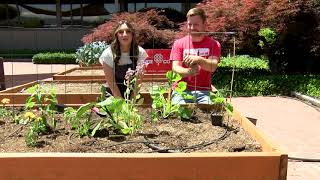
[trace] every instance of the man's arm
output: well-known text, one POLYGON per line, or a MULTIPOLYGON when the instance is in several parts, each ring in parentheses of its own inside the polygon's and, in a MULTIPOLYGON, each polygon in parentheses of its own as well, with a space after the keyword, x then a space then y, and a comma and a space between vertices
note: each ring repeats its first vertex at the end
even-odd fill
POLYGON ((173 61, 172 64, 172 68, 173 72, 175 72, 179 74, 183 77, 189 76, 193 76, 197 74, 199 72, 199 68, 197 64, 194 65, 188 68, 182 67, 182 61, 173 61))
POLYGON ((217 57, 213 56, 211 57, 210 57, 207 59, 203 58, 202 62, 201 60, 199 64, 204 70, 211 72, 214 72, 217 68, 219 60, 217 57))
POLYGON ((201 68, 205 70, 210 72, 214 72, 216 69, 218 65, 219 60, 218 57, 212 56, 208 57, 208 59, 204 58, 205 57, 197 56, 190 55, 185 58, 184 57, 183 64, 184 62, 187 66, 191 67, 197 64, 201 66, 201 68))

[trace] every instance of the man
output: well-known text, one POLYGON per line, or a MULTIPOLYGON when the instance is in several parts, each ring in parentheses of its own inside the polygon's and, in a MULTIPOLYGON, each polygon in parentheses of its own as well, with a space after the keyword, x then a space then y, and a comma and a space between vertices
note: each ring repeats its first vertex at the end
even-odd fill
POLYGON ((194 102, 194 100, 198 103, 205 103, 203 104, 211 103, 209 96, 209 92, 211 91, 211 73, 215 71, 220 60, 221 47, 219 42, 213 39, 206 35, 205 31, 206 21, 206 16, 204 10, 197 8, 193 8, 188 11, 187 16, 187 27, 189 32, 188 35, 182 38, 175 41, 171 51, 170 59, 173 60, 172 67, 173 71, 179 74, 184 78, 181 80, 187 82, 187 93, 193 96, 195 99, 184 99, 180 96, 177 93, 173 92, 172 101, 174 103, 179 103, 181 104, 194 102))

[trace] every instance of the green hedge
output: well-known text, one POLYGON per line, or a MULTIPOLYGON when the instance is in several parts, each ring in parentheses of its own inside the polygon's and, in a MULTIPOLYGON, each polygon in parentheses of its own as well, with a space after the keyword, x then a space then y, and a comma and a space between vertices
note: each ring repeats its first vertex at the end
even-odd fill
POLYGON ((32 60, 34 64, 77 64, 76 62, 76 58, 74 53, 40 53, 33 56, 32 60))
POLYGON ((18 58, 31 58, 35 55, 39 53, 52 53, 57 52, 72 53, 76 51, 73 49, 55 50, 37 50, 27 49, 23 49, 21 50, 0 50, 0 57, 11 59, 18 58))
POLYGON ((238 55, 240 56, 230 57, 222 57, 218 67, 218 71, 225 71, 230 72, 234 68, 236 72, 247 73, 247 74, 256 73, 269 73, 270 71, 269 67, 268 62, 266 59, 254 57, 251 57, 247 55, 238 55))
MULTIPOLYGON (((249 74, 235 73, 233 85, 233 96, 250 96, 273 95, 290 95, 291 91, 295 91, 311 96, 320 98, 320 75, 305 75, 297 74, 293 75, 275 74, 268 74, 264 75, 254 74, 249 74)), ((215 87, 223 92, 229 92, 230 88, 231 77, 231 73, 223 72, 218 73, 214 74, 212 79, 215 87)))

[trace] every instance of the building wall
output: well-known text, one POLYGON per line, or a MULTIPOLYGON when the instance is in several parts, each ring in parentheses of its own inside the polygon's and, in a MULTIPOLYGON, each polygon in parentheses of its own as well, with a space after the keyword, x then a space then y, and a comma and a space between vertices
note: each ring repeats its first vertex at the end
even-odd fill
POLYGON ((66 28, 68 29, 60 28, 62 29, 56 28, 43 28, 39 29, 31 28, 4 28, 0 30, 0 37, 1 41, 0 46, 0 50, 7 50, 30 49, 40 50, 57 49, 75 49, 84 44, 80 40, 84 35, 89 33, 91 29, 81 28, 66 28))

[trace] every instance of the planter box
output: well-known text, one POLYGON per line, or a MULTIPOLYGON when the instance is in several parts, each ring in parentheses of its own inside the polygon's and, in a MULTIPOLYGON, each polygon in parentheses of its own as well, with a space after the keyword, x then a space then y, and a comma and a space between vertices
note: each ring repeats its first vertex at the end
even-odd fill
MULTIPOLYGON (((21 85, 13 87, 3 91, 0 91, 0 99, 5 98, 11 99, 10 103, 13 103, 10 105, 22 106, 25 104, 26 98, 30 96, 31 94, 23 91, 28 88, 33 86, 39 83, 49 84, 54 83, 65 84, 68 88, 67 84, 70 83, 75 83, 80 85, 78 86, 84 86, 82 87, 88 86, 85 84, 90 84, 94 83, 103 84, 104 82, 100 80, 88 81, 90 80, 74 81, 56 81, 45 80, 41 81, 35 81, 21 85)), ((88 92, 78 93, 80 92, 73 92, 59 93, 58 91, 57 95, 58 103, 73 106, 78 106, 85 103, 98 100, 97 99, 101 93, 95 93, 91 92, 91 88, 88 92)))
MULTIPOLYGON (((53 80, 105 80, 105 77, 102 66, 98 66, 94 67, 78 67, 67 70, 67 71, 56 74, 53 76, 53 80)), ((151 81, 160 82, 167 81, 165 74, 160 74, 144 74, 144 76, 143 78, 147 81, 151 81)))
POLYGON ((53 75, 53 80, 105 80, 104 72, 103 71, 102 66, 98 66, 94 67, 78 67, 72 68, 66 71, 53 75), (85 73, 89 75, 78 75, 77 71, 83 72, 87 71, 89 73, 85 73), (90 71, 101 71, 101 73, 97 74, 90 74, 90 71))
MULTIPOLYGON (((67 85, 69 83, 83 84, 84 88, 93 83, 105 84, 105 80, 93 79, 91 80, 85 79, 83 80, 58 80, 50 81, 52 80, 35 81, 21 85, 10 88, 0 92, 0 100, 4 98, 10 99, 10 104, 7 105, 9 106, 13 105, 18 106, 24 106, 26 100, 31 94, 26 92, 22 92, 22 91, 39 83, 45 83, 49 84, 54 83, 59 83, 67 85)), ((100 89, 96 88, 94 93, 90 88, 88 92, 78 93, 80 92, 57 93, 58 104, 63 104, 69 106, 80 106, 85 103, 92 102, 97 100, 97 98, 101 96, 100 89)), ((141 95, 144 99, 144 104, 147 105, 151 104, 152 102, 150 94, 148 91, 141 91, 141 95)), ((145 82, 153 82, 157 80, 153 79, 144 79, 142 83, 145 82)))
POLYGON ((170 179, 174 180, 178 179, 189 180, 221 180, 225 179, 254 180, 285 180, 287 169, 287 154, 283 153, 280 149, 272 144, 269 139, 258 130, 250 121, 235 110, 233 116, 248 133, 252 137, 262 145, 262 152, 229 152, 213 153, 173 153, 169 154, 159 153, 62 153, 0 153, 0 179, 47 180, 58 180, 80 179, 87 180, 110 179, 114 180, 123 179, 131 179, 148 180, 152 179, 159 180, 170 179))

